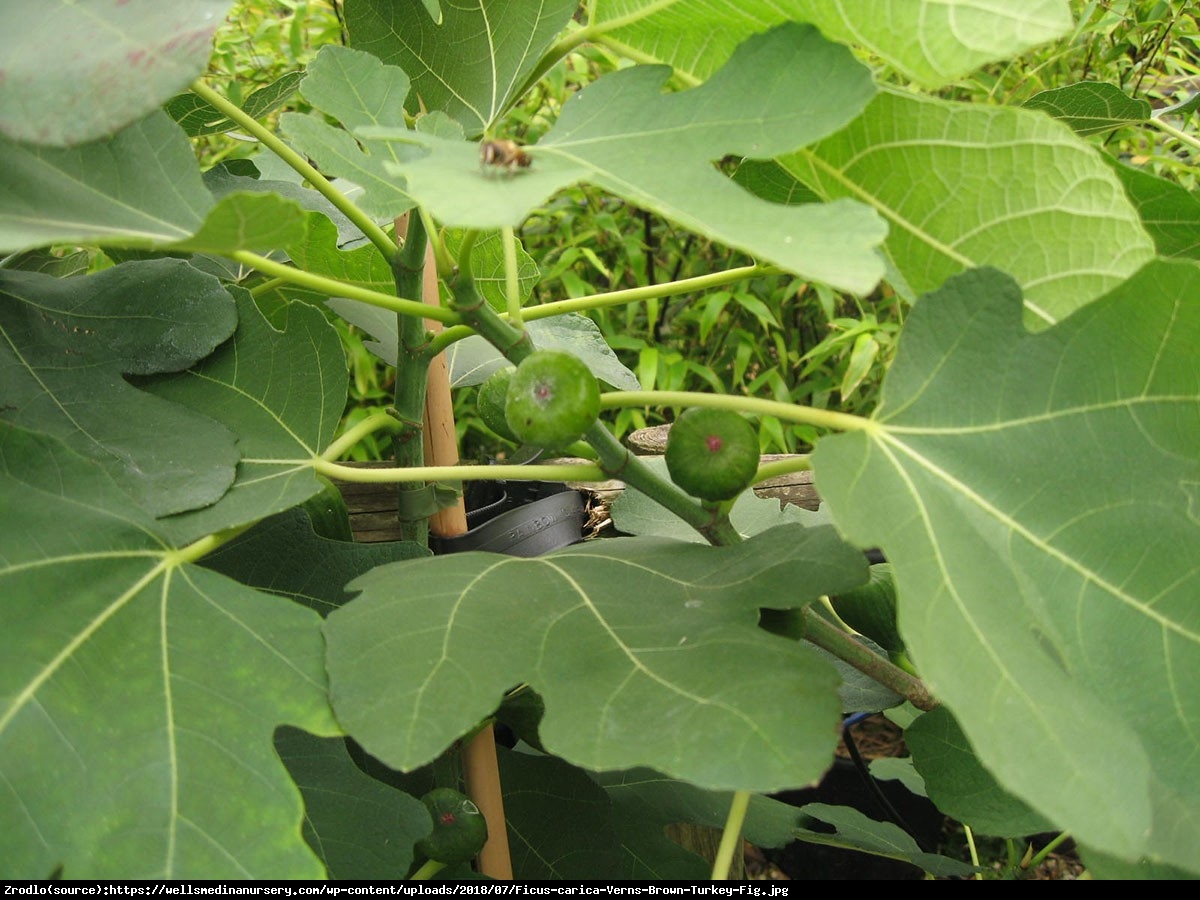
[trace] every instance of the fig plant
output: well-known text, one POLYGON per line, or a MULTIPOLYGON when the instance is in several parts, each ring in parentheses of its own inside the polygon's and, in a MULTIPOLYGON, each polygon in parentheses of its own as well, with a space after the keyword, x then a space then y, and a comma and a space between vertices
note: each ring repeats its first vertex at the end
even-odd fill
POLYGON ((0 108, 0 510, 0 872, 12 878, 402 878, 434 842, 423 796, 460 787, 454 748, 498 718, 525 742, 497 753, 507 826, 534 850, 513 865, 516 878, 693 878, 726 873, 740 833, 761 846, 836 839, 811 827, 820 818, 864 851, 902 855, 931 874, 962 875, 972 867, 925 851, 893 823, 774 803, 768 794, 817 781, 830 765, 844 714, 888 710, 903 725, 914 771, 937 806, 978 833, 1006 838, 1068 831, 1096 877, 1197 874, 1200 699, 1200 409, 1197 200, 1182 187, 1113 159, 1091 135, 1129 126, 1166 135, 1191 154, 1190 100, 1160 111, 1107 85, 1065 85, 1026 108, 945 100, 936 91, 1074 28, 1067 1, 692 4, 502 0, 344 0, 344 43, 324 46, 307 67, 235 102, 204 80, 209 39, 229 0, 92 1, 6 8, 0 108), (883 283, 909 306, 875 411, 867 417, 752 396, 642 390, 583 313, 706 293, 775 276, 865 297, 883 283), (516 231, 559 191, 584 182, 756 261, 679 281, 529 304, 540 271, 516 231), (824 507, 815 514, 705 487, 628 452, 604 423, 617 410, 651 406, 687 420, 694 408, 806 426, 819 435, 813 455, 758 465, 755 480, 811 467, 824 507), (428 524, 466 480, 605 480, 627 484, 611 515, 625 536, 592 540, 537 558, 428 551, 428 524), (425 405, 443 352, 458 387, 516 365, 503 405, 514 436, 540 446, 586 441, 585 464, 444 465, 425 457, 425 405), (630 61, 544 113, 547 125, 534 145, 510 144, 511 113, 577 49, 590 43, 630 61), (349 542, 324 478, 395 483, 407 540, 373 546, 349 542), (333 314, 363 329, 397 378, 394 401, 338 433, 348 377, 333 314), (868 549, 885 555, 895 587, 894 641, 882 649, 833 616, 825 598, 849 595, 868 581, 868 549), (571 358, 569 410, 545 409, 559 382, 513 394, 522 370, 551 352, 571 358), (234 131, 261 152, 199 171, 190 139, 234 131), (662 836, 673 821, 725 827, 713 867, 662 836), (360 440, 391 434, 396 465, 368 470, 339 463, 360 440), (437 303, 423 289, 427 264, 440 282, 437 303), (270 129, 259 119, 302 96, 270 129))

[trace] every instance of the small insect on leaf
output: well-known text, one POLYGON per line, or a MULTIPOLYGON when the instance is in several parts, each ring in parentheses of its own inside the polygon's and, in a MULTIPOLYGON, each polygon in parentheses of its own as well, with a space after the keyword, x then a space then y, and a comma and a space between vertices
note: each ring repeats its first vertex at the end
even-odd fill
POLYGON ((516 173, 518 169, 528 168, 533 161, 516 142, 509 140, 490 140, 483 142, 480 146, 480 155, 481 165, 485 173, 502 172, 512 175, 516 173))

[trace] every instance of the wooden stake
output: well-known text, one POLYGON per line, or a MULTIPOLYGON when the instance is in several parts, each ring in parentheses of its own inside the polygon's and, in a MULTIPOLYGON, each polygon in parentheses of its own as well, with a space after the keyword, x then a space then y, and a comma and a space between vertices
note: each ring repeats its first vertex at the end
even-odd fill
MULTIPOLYGON (((461 748, 461 753, 466 792, 482 813, 487 823, 489 837, 476 859, 479 873, 498 880, 513 880, 513 875, 493 728, 489 725, 461 748)), ((430 365, 425 406, 424 449, 427 464, 439 466, 456 465, 459 460, 447 363, 442 353, 430 365)), ((461 497, 456 505, 439 511, 430 520, 430 532, 440 537, 458 536, 467 531, 465 506, 461 497)), ((431 249, 427 252, 424 270, 423 301, 437 306, 440 302, 435 264, 431 249)), ((426 328, 440 330, 440 324, 426 319, 426 328)))

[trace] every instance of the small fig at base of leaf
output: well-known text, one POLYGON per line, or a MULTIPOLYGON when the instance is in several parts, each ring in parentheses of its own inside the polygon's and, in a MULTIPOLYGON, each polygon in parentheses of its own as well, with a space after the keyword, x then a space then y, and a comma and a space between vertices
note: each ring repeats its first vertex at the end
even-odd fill
POLYGON ((526 357, 512 374, 506 395, 505 416, 511 430, 521 442, 546 449, 557 450, 579 440, 596 419, 600 410, 600 391, 598 382, 586 364, 570 353, 551 350, 538 350, 526 357))
POLYGON ((461 792, 448 788, 436 788, 422 797, 422 802, 429 812, 433 821, 433 829, 431 834, 417 843, 416 849, 429 859, 448 864, 467 861, 475 857, 486 842, 488 835, 486 820, 476 805, 461 792))
POLYGON ((686 409, 677 417, 668 434, 665 461, 672 480, 687 493, 706 501, 723 501, 733 499, 750 485, 758 469, 760 453, 757 431, 751 423, 739 414, 730 410, 700 407, 686 409))

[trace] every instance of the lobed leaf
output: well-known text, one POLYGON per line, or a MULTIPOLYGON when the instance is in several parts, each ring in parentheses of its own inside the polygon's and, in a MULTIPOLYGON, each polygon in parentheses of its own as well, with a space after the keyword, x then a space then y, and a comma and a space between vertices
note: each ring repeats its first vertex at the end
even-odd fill
POLYGON ((1110 293, 1046 331, 1032 336, 1020 327, 1021 294, 1010 278, 992 270, 973 270, 919 301, 909 319, 875 415, 865 430, 821 441, 813 457, 818 489, 849 540, 882 547, 897 576, 900 632, 930 689, 947 705, 983 763, 1002 787, 1097 851, 1134 861, 1143 855, 1192 869, 1200 837, 1200 761, 1188 736, 1200 728, 1200 564, 1200 455, 1200 380, 1193 358, 1200 335, 1200 269, 1191 263, 1156 261, 1110 293))
POLYGON ((409 73, 414 83, 407 110, 414 115, 421 109, 443 111, 459 122, 469 135, 476 136, 491 129, 513 103, 544 54, 578 9, 576 0, 474 0, 445 6, 440 16, 431 17, 411 4, 398 4, 382 0, 353 0, 346 4, 345 19, 350 45, 409 73))
POLYGON ((214 201, 201 182, 192 149, 183 131, 162 112, 154 112, 111 136, 67 149, 32 146, 0 137, 0 152, 6 163, 0 170, 0 251, 14 251, 57 243, 90 243, 121 247, 146 248, 176 242, 194 233, 214 201))
POLYGON ((383 167, 404 178, 410 195, 448 225, 482 228, 516 225, 557 190, 584 180, 703 234, 805 275, 854 292, 870 291, 884 272, 876 251, 886 226, 872 211, 852 200, 793 206, 770 205, 748 193, 715 168, 714 162, 730 154, 759 158, 778 156, 824 137, 852 121, 876 91, 868 70, 843 48, 824 40, 814 28, 785 24, 745 42, 722 69, 700 87, 674 94, 662 93, 669 69, 642 65, 603 77, 567 101, 555 126, 536 147, 527 149, 533 164, 516 172, 482 170, 474 144, 388 128, 358 128, 355 133, 371 146, 420 145, 427 154, 383 167))
MULTIPOLYGON (((400 68, 385 65, 368 53, 334 45, 325 45, 308 67, 300 89, 313 106, 338 120, 347 128, 374 126, 407 129, 402 102, 410 89, 410 79, 400 68)), ((405 147, 376 147, 374 153, 365 153, 348 133, 315 116, 285 112, 280 118, 280 128, 297 149, 313 159, 325 175, 350 180, 364 191, 357 201, 364 211, 377 219, 390 220, 412 208, 414 203, 383 167, 386 161, 397 163, 409 157, 413 151, 405 147)))
POLYGON ((908 283, 917 293, 932 290, 954 274, 976 266, 991 265, 1010 273, 1022 286, 1031 324, 1051 324, 1119 284, 1153 256, 1153 245, 1119 184, 1098 153, 1061 125, 1029 111, 961 104, 885 91, 851 125, 825 141, 779 160, 786 169, 827 199, 852 196, 869 203, 891 223, 886 250, 908 283))
POLYGON ((106 137, 151 112, 205 71, 209 60, 212 36, 231 6, 231 0, 191 0, 187 2, 129 3, 125 0, 52 0, 36 4, 6 3, 0 36, 0 57, 5 63, 0 78, 6 86, 0 94, 0 134, 13 140, 60 146, 73 145, 106 137), (48 51, 53 55, 53 65, 45 63, 48 51))
POLYGON ((19 879, 44 878, 58 867, 66 878, 103 879, 321 878, 323 868, 300 838, 301 798, 271 746, 274 726, 287 723, 326 736, 339 732, 328 707, 318 615, 184 562, 167 538, 101 469, 52 438, 0 423, 0 773, 0 813, 6 874, 19 879))
POLYGON ((210 505, 222 496, 232 481, 238 456, 235 436, 213 417, 197 413, 134 388, 123 376, 173 372, 199 362, 232 333, 237 323, 234 301, 218 280, 175 258, 124 263, 85 277, 59 278, 34 272, 0 271, 0 372, 0 418, 57 437, 77 451, 99 462, 134 500, 153 515, 167 515, 210 505))
POLYGON ((829 529, 777 528, 735 547, 716 548, 649 539, 618 539, 589 542, 531 560, 469 552, 380 568, 350 583, 361 595, 325 619, 332 688, 339 719, 368 752, 394 768, 409 769, 425 763, 494 709, 514 684, 527 683, 543 697, 546 708, 538 733, 546 750, 584 767, 602 770, 642 765, 709 787, 769 790, 809 782, 828 766, 839 718, 834 670, 795 643, 758 628, 758 607, 764 597, 786 597, 796 607, 863 578, 862 554, 840 543, 829 529), (698 733, 729 750, 717 756, 694 751, 698 733))
POLYGON ((1007 58, 1066 33, 1072 24, 1069 5, 1061 0, 843 0, 745 0, 736 4, 715 5, 698 0, 646 4, 640 0, 599 0, 594 5, 593 28, 699 79, 707 77, 732 53, 735 46, 750 35, 789 19, 812 23, 833 40, 858 45, 923 86, 936 89, 989 62, 1007 58))
POLYGON ((298 203, 273 193, 247 192, 232 192, 221 198, 209 212, 204 222, 194 235, 173 245, 172 250, 226 254, 239 250, 266 252, 304 240, 307 229, 308 215, 298 203))

